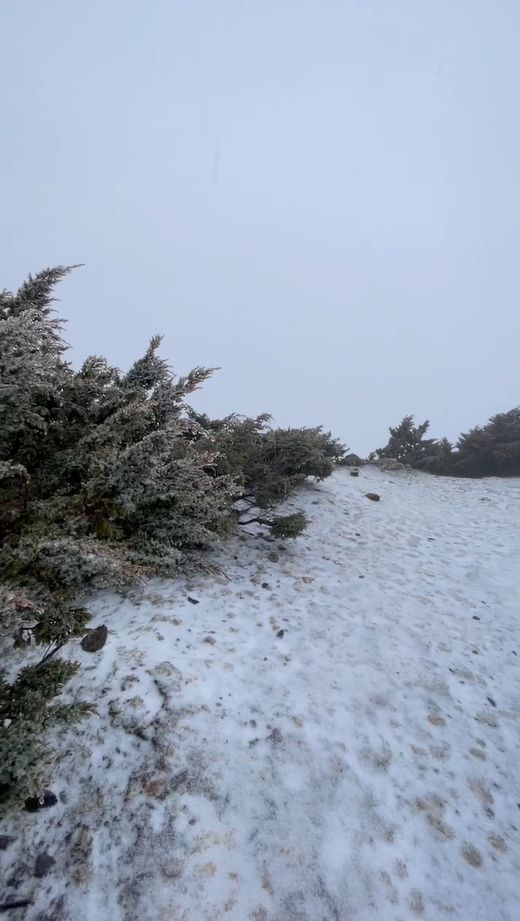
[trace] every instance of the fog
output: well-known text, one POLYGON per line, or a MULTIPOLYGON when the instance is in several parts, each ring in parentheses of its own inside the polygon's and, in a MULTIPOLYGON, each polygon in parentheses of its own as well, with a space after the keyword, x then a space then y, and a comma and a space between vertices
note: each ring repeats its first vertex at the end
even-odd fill
POLYGON ((164 332, 163 352, 180 373, 199 363, 222 368, 195 400, 211 414, 271 412, 279 425, 325 425, 361 454, 385 442, 386 428, 407 413, 432 420, 432 434, 453 437, 492 414, 518 404, 520 148, 518 93, 520 6, 516 0, 226 0, 77 0, 20 0, 2 3, 1 173, 0 287, 15 288, 28 273, 56 263, 86 263, 61 286, 59 310, 67 319, 74 364, 93 352, 124 368, 143 351, 150 334, 164 332))

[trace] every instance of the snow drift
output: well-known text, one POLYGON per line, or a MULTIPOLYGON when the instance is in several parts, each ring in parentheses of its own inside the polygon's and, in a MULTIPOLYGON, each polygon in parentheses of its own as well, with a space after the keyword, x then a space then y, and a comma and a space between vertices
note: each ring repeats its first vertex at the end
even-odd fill
POLYGON ((34 814, 23 813, 2 824, 3 903, 27 899, 32 903, 8 914, 26 921, 217 921, 399 921, 453 919, 460 921, 516 921, 520 915, 520 724, 520 480, 439 480, 423 474, 363 468, 358 479, 341 469, 325 484, 303 490, 289 506, 303 509, 312 521, 304 537, 285 545, 251 534, 234 539, 212 556, 224 575, 188 583, 155 581, 129 599, 106 595, 95 602, 93 623, 109 626, 108 642, 99 653, 87 653, 73 643, 63 654, 82 659, 83 667, 67 693, 95 703, 96 713, 60 741, 61 755, 52 786, 59 803, 34 814), (381 502, 369 502, 366 492, 379 493, 381 502))

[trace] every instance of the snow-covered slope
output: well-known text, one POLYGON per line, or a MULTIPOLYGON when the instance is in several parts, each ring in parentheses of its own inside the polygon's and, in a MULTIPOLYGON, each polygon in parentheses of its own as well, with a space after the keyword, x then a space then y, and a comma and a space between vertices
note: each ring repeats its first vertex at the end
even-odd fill
POLYGON ((34 897, 34 905, 8 914, 26 921, 218 921, 399 921, 452 919, 468 921, 517 921, 520 917, 520 481, 457 481, 364 468, 357 480, 344 469, 320 487, 305 490, 295 502, 312 520, 305 537, 282 547, 250 534, 223 547, 214 557, 226 575, 187 584, 154 582, 129 601, 112 597, 97 601, 95 622, 108 624, 108 644, 96 655, 73 649, 84 665, 77 680, 83 699, 96 701, 98 712, 76 730, 74 757, 65 752, 52 784, 61 801, 54 808, 15 817, 0 830, 16 838, 0 855, 4 875, 3 900, 34 897), (364 498, 367 491, 381 493, 379 504, 364 498))

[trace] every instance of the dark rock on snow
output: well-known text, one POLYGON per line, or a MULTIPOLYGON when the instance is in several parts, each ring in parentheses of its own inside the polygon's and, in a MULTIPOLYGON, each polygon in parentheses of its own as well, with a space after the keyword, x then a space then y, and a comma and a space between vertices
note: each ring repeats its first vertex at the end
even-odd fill
POLYGON ((365 465, 365 461, 360 457, 354 453, 350 453, 345 456, 338 461, 339 466, 355 467, 359 467, 365 465))
POLYGON ((366 493, 366 498, 376 502, 380 501, 380 497, 378 494, 369 492, 371 493, 366 493))
POLYGON ((6 850, 10 845, 12 843, 16 840, 14 836, 4 835, 0 835, 0 850, 6 850))
POLYGON ((106 625, 101 625, 88 631, 81 641, 81 646, 84 651, 91 652, 98 652, 105 644, 107 639, 108 631, 106 625))
POLYGON ((37 878, 43 878, 48 874, 56 861, 47 852, 41 852, 36 858, 34 870, 34 876, 37 878))
POLYGON ((58 801, 57 796, 49 790, 46 790, 41 798, 34 796, 28 797, 25 801, 25 810, 31 812, 35 812, 42 808, 47 808, 55 805, 58 801))

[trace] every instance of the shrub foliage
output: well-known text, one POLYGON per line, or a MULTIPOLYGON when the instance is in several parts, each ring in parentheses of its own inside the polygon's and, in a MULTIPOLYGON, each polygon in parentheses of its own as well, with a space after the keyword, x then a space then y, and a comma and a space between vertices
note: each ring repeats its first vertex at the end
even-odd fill
POLYGON ((60 266, 29 277, 16 294, 0 292, 0 570, 2 574, 0 627, 3 661, 13 644, 46 644, 41 661, 22 670, 9 682, 4 674, 0 686, 0 804, 41 792, 49 757, 44 735, 51 724, 79 718, 85 707, 61 705, 54 700, 78 666, 55 655, 69 639, 83 635, 89 613, 75 601, 80 594, 102 588, 123 590, 153 574, 173 576, 201 564, 201 552, 242 524, 258 523, 278 538, 296 537, 306 525, 304 514, 276 515, 276 508, 308 477, 327 477, 345 449, 321 428, 276 430, 265 415, 252 420, 233 415, 218 421, 194 412, 186 401, 208 378, 214 370, 198 367, 179 378, 159 354, 160 336, 153 337, 143 356, 124 374, 99 356, 89 357, 77 371, 66 361, 62 322, 53 311, 53 290, 71 268, 60 266))
POLYGON ((386 447, 374 452, 374 457, 394 458, 414 468, 425 470, 437 474, 463 477, 520 476, 520 406, 496 415, 483 426, 478 426, 460 436, 455 447, 445 438, 438 440, 424 438, 429 426, 428 421, 416 427, 412 416, 405 416, 399 426, 390 429, 390 437, 386 447))

